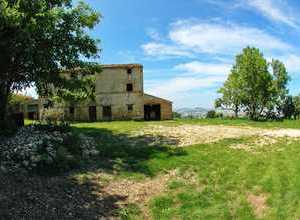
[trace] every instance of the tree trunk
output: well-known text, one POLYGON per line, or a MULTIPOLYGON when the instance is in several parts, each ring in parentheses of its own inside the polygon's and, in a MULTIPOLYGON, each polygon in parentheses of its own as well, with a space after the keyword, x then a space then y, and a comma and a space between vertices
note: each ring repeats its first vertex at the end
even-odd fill
POLYGON ((10 87, 6 82, 0 84, 0 127, 3 128, 5 123, 4 123, 7 119, 8 115, 7 112, 9 97, 10 91, 10 87))
POLYGON ((239 107, 237 106, 236 106, 234 111, 235 115, 235 118, 238 118, 239 107))

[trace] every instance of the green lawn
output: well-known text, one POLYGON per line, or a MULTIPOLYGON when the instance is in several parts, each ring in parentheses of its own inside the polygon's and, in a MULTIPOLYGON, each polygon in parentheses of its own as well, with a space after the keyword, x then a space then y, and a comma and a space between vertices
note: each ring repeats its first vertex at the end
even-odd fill
MULTIPOLYGON (((79 212, 98 213, 102 206, 111 211, 103 211, 108 216, 118 216, 124 219, 247 219, 300 219, 300 141, 295 139, 280 138, 273 144, 269 143, 265 146, 256 146, 255 141, 263 137, 243 137, 232 139, 224 139, 216 143, 204 144, 198 144, 181 148, 169 145, 162 141, 169 137, 147 135, 133 136, 132 132, 140 131, 147 126, 159 125, 166 126, 193 125, 203 126, 207 125, 263 128, 268 129, 289 128, 300 129, 300 121, 264 122, 255 122, 244 119, 233 120, 227 119, 182 119, 172 121, 150 122, 123 121, 119 122, 75 123, 71 127, 76 134, 82 133, 94 137, 97 142, 100 153, 99 157, 90 164, 83 165, 83 169, 77 170, 63 177, 58 177, 55 181, 57 189, 73 187, 75 196, 77 191, 81 192, 78 197, 88 201, 79 212), (133 187, 133 195, 139 191, 143 195, 148 191, 154 191, 153 195, 146 195, 150 199, 140 202, 125 200, 129 196, 123 194, 122 188, 133 187), (101 193, 102 189, 108 186, 116 187, 121 183, 121 190, 108 189, 114 192, 112 196, 101 193), (254 145, 254 151, 230 148, 233 145, 254 145), (154 189, 152 184, 147 184, 137 189, 133 186, 143 184, 153 180, 164 190, 154 189), (163 179, 171 173, 175 173, 167 181, 163 179), (131 180, 134 184, 128 184, 131 180), (106 196, 102 200, 101 196, 106 196)), ((53 196, 52 187, 47 188, 49 197, 53 196)), ((63 197, 69 192, 61 192, 63 197)), ((27 126, 33 121, 26 121, 27 126)), ((43 178, 37 179, 44 182, 43 178)), ((70 199, 70 204, 74 201, 70 199)))
MULTIPOLYGON (((176 148, 165 145, 150 145, 147 139, 152 137, 133 137, 128 134, 132 131, 139 130, 145 126, 155 124, 173 126, 184 124, 215 125, 250 126, 264 128, 300 128, 300 121, 270 122, 253 122, 246 120, 238 120, 202 119, 200 120, 182 120, 159 122, 116 122, 94 123, 78 123, 73 125, 74 132, 83 132, 96 138, 99 142, 100 156, 103 160, 98 160, 97 165, 111 172, 113 171, 118 178, 133 179, 139 182, 148 176, 153 178, 173 170, 177 171, 177 177, 172 179, 167 183, 165 191, 159 195, 155 195, 147 204, 151 218, 156 219, 282 219, 300 219, 300 143, 296 141, 289 141, 282 139, 271 147, 259 148, 255 153, 228 148, 231 144, 249 142, 249 138, 223 140, 217 143, 196 145, 183 148, 176 148)), ((132 204, 119 212, 124 219, 140 219, 143 215, 142 211, 137 211, 139 204, 132 204)))

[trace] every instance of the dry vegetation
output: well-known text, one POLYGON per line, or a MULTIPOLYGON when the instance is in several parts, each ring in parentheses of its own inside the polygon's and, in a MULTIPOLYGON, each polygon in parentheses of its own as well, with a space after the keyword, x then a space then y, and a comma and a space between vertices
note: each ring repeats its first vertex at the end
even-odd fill
MULTIPOLYGON (((142 131, 134 132, 134 135, 139 136, 150 136, 158 137, 154 140, 157 142, 164 142, 164 140, 167 140, 166 144, 183 147, 184 146, 189 146, 198 144, 202 144, 215 143, 222 140, 227 139, 241 138, 248 137, 256 137, 251 144, 253 146, 269 146, 277 143, 279 139, 286 138, 295 140, 300 139, 300 129, 266 129, 260 128, 231 126, 215 125, 207 125, 203 126, 195 125, 166 126, 159 125, 145 127, 142 131)), ((237 149, 247 149, 249 144, 237 144, 230 147, 237 149)))

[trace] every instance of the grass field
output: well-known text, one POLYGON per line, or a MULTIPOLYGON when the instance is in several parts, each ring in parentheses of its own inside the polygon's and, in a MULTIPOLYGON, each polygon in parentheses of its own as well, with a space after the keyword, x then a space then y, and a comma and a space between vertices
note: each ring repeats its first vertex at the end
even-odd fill
POLYGON ((207 143, 198 143, 190 146, 178 147, 172 138, 161 134, 138 133, 149 127, 161 126, 165 127, 188 126, 211 126, 209 131, 218 135, 218 127, 223 126, 227 131, 234 127, 259 129, 263 132, 276 129, 300 129, 300 121, 268 122, 253 122, 245 120, 200 119, 202 120, 182 120, 159 122, 132 122, 78 123, 72 125, 74 132, 87 134, 94 137, 99 145, 100 154, 98 159, 94 161, 92 166, 72 173, 68 177, 75 181, 77 185, 82 186, 86 184, 93 185, 89 193, 93 195, 103 196, 103 192, 115 201, 107 200, 108 209, 115 210, 109 214, 115 217, 125 219, 270 219, 300 219, 300 146, 299 137, 272 136, 266 137, 258 134, 231 138, 225 138, 207 143))

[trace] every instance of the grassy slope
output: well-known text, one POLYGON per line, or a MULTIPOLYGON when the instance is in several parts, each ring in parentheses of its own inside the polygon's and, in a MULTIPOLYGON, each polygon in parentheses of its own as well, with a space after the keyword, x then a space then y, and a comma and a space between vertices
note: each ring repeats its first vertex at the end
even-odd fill
MULTIPOLYGON (((164 122, 119 122, 84 124, 75 124, 74 128, 78 130, 101 138, 101 143, 102 156, 111 159, 115 162, 107 169, 116 169, 123 175, 127 177, 146 176, 154 176, 164 171, 177 169, 181 172, 177 175, 184 176, 191 171, 196 178, 196 182, 176 180, 170 182, 168 192, 155 198, 150 202, 151 213, 155 219, 235 219, 256 219, 251 207, 247 201, 247 195, 251 193, 259 195, 264 194, 268 196, 267 204, 268 208, 264 219, 300 219, 300 206, 299 202, 300 194, 300 146, 296 141, 288 145, 284 140, 275 147, 282 150, 263 150, 255 154, 228 148, 231 143, 240 143, 248 140, 226 140, 213 144, 191 146, 184 149, 177 150, 171 149, 167 146, 148 146, 143 140, 134 140, 127 136, 128 132, 139 129, 150 124, 176 125, 185 124, 249 126, 269 128, 300 128, 300 121, 270 122, 252 122, 245 120, 222 120, 218 119, 210 120, 203 119, 201 120, 183 120, 164 122), (129 142, 136 141, 140 147, 131 147, 129 142)), ((130 217, 130 209, 125 215, 130 217)))

